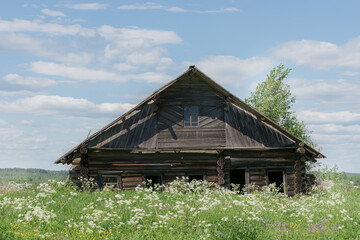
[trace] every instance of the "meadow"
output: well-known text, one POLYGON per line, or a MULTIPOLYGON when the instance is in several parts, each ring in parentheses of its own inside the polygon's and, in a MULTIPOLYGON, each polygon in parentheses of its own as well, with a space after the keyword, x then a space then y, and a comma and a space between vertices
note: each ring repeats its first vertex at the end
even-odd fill
POLYGON ((102 191, 92 190, 92 182, 86 182, 83 189, 79 189, 71 184, 61 181, 49 180, 38 185, 23 183, 1 183, 0 188, 0 239, 360 239, 360 192, 353 182, 345 181, 337 182, 335 186, 327 190, 313 189, 310 194, 291 197, 287 197, 277 191, 275 187, 271 186, 258 191, 252 186, 248 186, 248 193, 243 194, 219 188, 202 181, 193 181, 189 183, 184 179, 180 179, 159 191, 159 188, 139 188, 135 191, 121 191, 106 187, 102 191))

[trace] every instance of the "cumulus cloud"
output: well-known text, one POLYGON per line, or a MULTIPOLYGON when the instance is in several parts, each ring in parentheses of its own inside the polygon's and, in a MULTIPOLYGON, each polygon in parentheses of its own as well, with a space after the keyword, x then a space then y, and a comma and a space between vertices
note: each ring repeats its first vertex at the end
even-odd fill
POLYGON ((291 89, 292 93, 294 93, 299 100, 316 100, 318 103, 319 101, 324 105, 329 105, 333 107, 340 107, 343 109, 350 109, 356 106, 360 107, 360 102, 359 104, 358 98, 360 90, 360 84, 358 80, 341 79, 329 80, 319 80, 297 79, 290 79, 289 82, 291 89))
POLYGON ((98 29, 98 33, 108 41, 110 42, 105 49, 105 53, 104 57, 109 60, 118 58, 122 58, 130 53, 143 52, 147 52, 155 46, 166 44, 170 44, 179 43, 183 40, 173 31, 157 30, 134 28, 115 28, 111 26, 105 25, 98 29))
POLYGON ((25 52, 41 57, 50 57, 54 56, 55 53, 46 47, 48 45, 52 45, 51 41, 46 41, 42 39, 38 38, 34 38, 24 34, 9 33, 7 34, 0 33, 0 37, 1 39, 0 44, 0 48, 1 50, 21 52, 21 51, 25 52))
POLYGON ((146 72, 144 73, 128 75, 127 74, 127 78, 135 80, 145 81, 151 83, 166 83, 173 79, 174 78, 164 73, 158 72, 146 72))
POLYGON ((135 80, 140 80, 148 82, 153 82, 164 83, 172 79, 169 75, 159 72, 147 72, 136 74, 118 74, 111 72, 103 70, 96 70, 83 67, 74 67, 68 66, 64 64, 59 64, 52 62, 44 62, 40 61, 38 62, 32 62, 30 65, 30 70, 35 73, 46 75, 55 76, 59 76, 75 80, 78 80, 94 82, 103 81, 124 82, 132 79, 135 80))
POLYGON ((30 69, 31 71, 39 74, 55 76, 59 76, 63 77, 77 80, 98 81, 118 81, 120 82, 125 80, 114 73, 102 70, 95 70, 82 67, 71 67, 64 64, 59 64, 52 62, 47 62, 39 61, 37 62, 32 62, 30 65, 30 69))
POLYGON ((71 65, 86 65, 90 63, 94 60, 94 55, 90 53, 84 52, 80 53, 68 53, 64 55, 60 55, 56 57, 54 57, 55 60, 71 65))
POLYGON ((360 84, 355 81, 348 80, 344 79, 328 80, 318 80, 296 79, 289 79, 289 83, 293 92, 298 96, 302 98, 312 98, 317 97, 315 98, 323 97, 332 98, 336 98, 344 96, 348 96, 350 95, 354 97, 359 95, 360 90, 360 84))
POLYGON ((303 66, 307 66, 314 69, 321 70, 327 70, 331 68, 343 68, 341 67, 360 68, 360 37, 358 37, 353 39, 342 45, 339 45, 329 42, 310 40, 293 41, 281 44, 272 50, 275 56, 280 58, 289 60, 293 61, 296 65, 303 66))
POLYGON ((0 120, 0 145, 0 149, 11 150, 15 150, 13 149, 20 150, 20 149, 33 150, 42 149, 46 145, 47 137, 42 135, 35 131, 25 131, 14 124, 11 124, 0 120))
POLYGON ((233 12, 237 12, 240 11, 236 8, 224 8, 212 10, 205 10, 187 9, 174 6, 164 6, 156 3, 150 2, 146 2, 148 3, 140 3, 125 5, 118 6, 119 11, 120 10, 162 10, 171 12, 192 13, 214 13, 233 12))
POLYGON ((19 19, 15 19, 12 21, 0 20, 0 32, 9 32, 7 33, 16 32, 34 32, 45 33, 55 35, 80 35, 86 37, 94 36, 95 33, 94 29, 84 28, 79 25, 64 25, 53 23, 45 23, 38 21, 32 21, 19 19))
POLYGON ((4 77, 0 79, 0 89, 6 91, 39 91, 44 90, 48 88, 57 84, 54 80, 46 78, 30 77, 23 77, 17 74, 9 74, 4 76, 4 77))
POLYGON ((272 60, 268 58, 258 57, 253 57, 246 59, 241 59, 234 56, 209 56, 202 59, 196 63, 196 66, 216 81, 222 84, 227 84, 237 86, 241 85, 243 82, 248 80, 264 72, 270 68, 273 64, 272 60))
POLYGON ((56 96, 39 95, 31 97, 19 99, 13 102, 4 101, 0 101, 0 110, 4 112, 27 113, 35 114, 40 115, 56 115, 66 117, 88 117, 93 118, 114 117, 119 116, 126 111, 130 109, 134 106, 133 104, 123 103, 106 103, 96 104, 86 99, 81 99, 77 98, 56 96))
POLYGON ((102 10, 108 8, 108 4, 94 3, 84 3, 80 4, 71 4, 63 5, 66 7, 71 9, 82 10, 102 10))
POLYGON ((43 9, 40 11, 44 14, 48 16, 55 17, 64 17, 66 16, 63 12, 51 10, 49 9, 43 9))
POLYGON ((95 47, 104 50, 96 54, 104 53, 100 61, 105 65, 113 61, 117 61, 117 63, 113 63, 115 69, 119 71, 147 71, 151 68, 161 71, 175 65, 174 61, 167 56, 167 49, 162 45, 182 43, 182 39, 173 31, 147 29, 143 29, 134 27, 129 28, 117 28, 107 25, 92 29, 83 27, 79 25, 64 25, 52 23, 44 23, 40 21, 32 21, 17 19, 12 21, 0 20, 0 49, 8 51, 24 51, 39 57, 43 57, 72 66, 86 65, 97 59, 95 55, 85 51, 79 53, 79 47, 77 41, 83 37, 89 42, 93 41, 91 48, 95 47), (55 36, 44 38, 31 36, 32 33, 45 33, 55 36), (66 35, 70 35, 66 40, 58 38, 66 35))
POLYGON ((346 134, 344 135, 353 134, 360 134, 360 126, 359 124, 349 125, 343 125, 339 124, 327 123, 328 124, 324 124, 310 125, 311 129, 312 129, 318 133, 337 134, 346 134))
POLYGON ((142 52, 140 51, 135 51, 125 56, 124 55, 125 63, 115 64, 114 68, 120 71, 133 71, 146 69, 150 67, 154 67, 158 70, 163 70, 175 65, 172 59, 164 56, 165 49, 161 48, 155 48, 147 50, 142 52))
POLYGON ((310 123, 344 123, 359 122, 360 120, 360 113, 351 112, 347 111, 331 112, 325 112, 306 110, 307 111, 302 111, 298 113, 298 116, 300 116, 302 120, 303 120, 310 123))

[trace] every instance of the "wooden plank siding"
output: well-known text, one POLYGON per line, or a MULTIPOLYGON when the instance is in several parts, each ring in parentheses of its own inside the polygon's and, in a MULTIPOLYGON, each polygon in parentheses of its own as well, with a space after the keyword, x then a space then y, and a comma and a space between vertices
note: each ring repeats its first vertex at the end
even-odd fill
POLYGON ((294 146, 295 142, 282 134, 267 124, 260 121, 254 116, 246 111, 235 105, 227 101, 226 106, 226 110, 224 115, 226 124, 226 147, 239 147, 237 146, 245 147, 287 147, 294 146))
POLYGON ((205 83, 197 78, 188 79, 177 82, 167 89, 164 93, 160 95, 158 102, 159 106, 158 119, 158 125, 157 148, 169 148, 204 147, 212 147, 225 146, 225 126, 223 114, 223 99, 220 98, 219 94, 205 83), (194 127, 184 127, 184 106, 198 106, 199 109, 198 126, 194 127))

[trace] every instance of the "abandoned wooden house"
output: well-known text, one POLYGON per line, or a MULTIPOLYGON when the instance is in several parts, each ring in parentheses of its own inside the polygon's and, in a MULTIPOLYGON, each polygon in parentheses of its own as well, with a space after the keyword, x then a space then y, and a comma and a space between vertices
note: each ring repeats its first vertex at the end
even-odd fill
POLYGON ((284 189, 289 196, 304 191, 305 183, 305 162, 324 157, 321 153, 311 147, 233 95, 200 71, 191 65, 187 71, 155 92, 135 107, 88 138, 58 159, 55 163, 72 164, 70 175, 71 179, 76 182, 80 176, 87 177, 94 177, 101 187, 105 184, 112 184, 121 189, 132 189, 150 179, 155 183, 166 184, 182 176, 187 176, 189 180, 198 179, 214 182, 225 187, 230 187, 230 183, 242 185, 252 183, 263 186, 274 182, 285 185, 284 189))

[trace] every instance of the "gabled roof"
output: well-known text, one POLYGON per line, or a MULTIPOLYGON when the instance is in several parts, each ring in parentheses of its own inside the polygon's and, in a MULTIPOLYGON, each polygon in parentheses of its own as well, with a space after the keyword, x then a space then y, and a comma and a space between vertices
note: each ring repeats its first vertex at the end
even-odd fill
POLYGON ((162 87, 156 91, 136 106, 115 120, 87 138, 81 143, 72 149, 55 161, 55 163, 69 163, 74 156, 78 156, 80 152, 81 146, 98 137, 109 129, 117 125, 123 123, 127 119, 128 119, 137 112, 142 109, 145 104, 149 104, 157 99, 160 93, 164 92, 164 91, 184 77, 191 74, 195 74, 199 77, 204 81, 216 91, 220 93, 227 101, 241 108, 255 116, 258 120, 266 124, 279 132, 296 143, 296 146, 300 146, 304 145, 304 147, 313 157, 318 158, 322 158, 326 157, 315 149, 308 145, 285 129, 280 126, 235 96, 229 92, 210 78, 203 73, 194 66, 190 66, 184 73, 177 78, 162 87))

